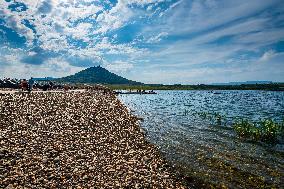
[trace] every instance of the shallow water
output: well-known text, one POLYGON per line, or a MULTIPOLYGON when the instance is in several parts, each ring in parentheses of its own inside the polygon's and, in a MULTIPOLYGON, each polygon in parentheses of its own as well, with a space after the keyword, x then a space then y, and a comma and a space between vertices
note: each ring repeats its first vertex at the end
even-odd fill
POLYGON ((141 125, 147 134, 148 140, 157 145, 166 158, 182 173, 187 176, 188 180, 198 183, 198 187, 207 187, 214 186, 220 187, 224 186, 232 188, 242 188, 269 187, 284 188, 284 145, 282 141, 275 145, 269 145, 261 143, 256 143, 238 138, 232 128, 232 123, 239 118, 246 118, 252 121, 257 121, 261 119, 269 118, 279 122, 283 120, 284 116, 284 92, 260 91, 158 91, 158 95, 118 95, 124 104, 140 117, 145 118, 141 125), (221 116, 221 126, 216 126, 216 115, 221 116))

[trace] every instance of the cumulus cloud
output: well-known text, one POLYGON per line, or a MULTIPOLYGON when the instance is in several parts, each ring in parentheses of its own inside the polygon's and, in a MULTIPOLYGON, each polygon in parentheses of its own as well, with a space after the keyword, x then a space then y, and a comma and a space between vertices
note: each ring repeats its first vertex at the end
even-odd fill
POLYGON ((125 72, 131 69, 132 67, 133 69, 133 64, 132 64, 128 62, 120 61, 116 61, 112 63, 108 63, 106 66, 107 69, 116 73, 120 73, 125 72))
POLYGON ((43 1, 42 1, 38 9, 38 13, 41 14, 46 14, 51 12, 53 7, 53 0, 45 0, 43 1))
POLYGON ((95 34, 98 33, 103 33, 108 32, 108 31, 117 29, 121 27, 132 17, 134 13, 132 11, 128 6, 129 3, 126 1, 121 0, 109 11, 105 11, 97 17, 97 21, 99 24, 99 29, 94 32, 95 34))
POLYGON ((166 32, 162 32, 157 35, 152 37, 147 40, 148 43, 156 43, 161 41, 163 37, 165 37, 169 34, 166 32))
POLYGON ((0 74, 1 77, 20 78, 41 77, 45 77, 49 76, 56 77, 61 77, 76 73, 77 72, 82 70, 84 68, 71 65, 66 58, 61 56, 55 57, 50 57, 49 55, 47 59, 42 59, 43 63, 40 64, 36 62, 29 62, 28 58, 29 59, 38 59, 39 54, 42 53, 39 49, 34 49, 28 52, 22 49, 16 49, 5 46, 0 49, 0 53, 6 55, 0 56, 0 67, 1 65, 0 74), (24 64, 22 58, 26 58, 28 62, 24 64))
POLYGON ((24 51, 22 56, 21 61, 26 64, 36 65, 40 65, 45 63, 48 59, 55 57, 56 57, 60 56, 52 51, 47 51, 41 48, 37 47, 29 50, 31 51, 27 51, 29 52, 24 51))
POLYGON ((93 25, 90 23, 84 23, 80 22, 82 23, 76 24, 78 25, 72 28, 71 27, 69 28, 65 28, 67 29, 63 32, 67 32, 70 35, 75 39, 82 40, 85 42, 89 42, 91 40, 89 36, 90 35, 90 31, 93 25))
MULTIPOLYGON (((120 0, 109 9, 105 9, 102 3, 95 3, 92 1, 76 1, 65 0, 61 1, 51 0, 42 0, 37 2, 30 0, 19 0, 19 3, 25 4, 28 9, 23 12, 11 12, 7 7, 13 2, 1 2, 1 7, 2 15, 6 23, 7 27, 14 29, 18 33, 27 39, 27 45, 31 47, 35 43, 41 48, 48 51, 71 53, 74 55, 82 56, 82 52, 77 51, 78 47, 73 43, 68 41, 68 36, 70 36, 74 39, 80 41, 87 42, 86 53, 90 50, 106 51, 114 54, 121 53, 132 53, 138 50, 129 45, 118 45, 116 44, 100 42, 103 36, 107 34, 122 27, 130 21, 135 14, 131 6, 134 5, 142 7, 149 4, 165 2, 161 0, 157 1, 134 1, 120 0), (34 27, 34 30, 23 23, 23 20, 28 20, 30 24, 34 27), (88 18, 91 20, 84 20, 88 18)), ((28 57, 26 62, 32 62, 36 55, 28 57)))
POLYGON ((5 21, 4 24, 6 27, 16 31, 19 36, 22 36, 26 38, 27 44, 28 46, 32 46, 32 42, 35 37, 34 33, 33 32, 30 28, 26 27, 24 23, 23 22, 23 17, 19 14, 21 14, 20 12, 16 12, 16 13, 12 11, 7 8, 9 4, 7 3, 3 3, 1 4, 0 13, 0 19, 2 19, 5 21))
POLYGON ((273 62, 275 72, 283 64, 280 60, 281 54, 276 49, 269 50, 276 42, 284 41, 282 24, 284 20, 283 12, 284 6, 281 0, 262 1, 258 0, 245 1, 209 0, 204 1, 194 0, 190 1, 182 0, 119 0, 115 2, 107 1, 79 0, 19 0, 15 1, 0 1, 0 43, 9 46, 9 50, 0 49, 1 55, 0 65, 5 65, 5 73, 27 75, 29 68, 36 69, 50 73, 54 73, 58 75, 60 71, 71 72, 90 66, 101 64, 112 71, 126 74, 132 79, 141 80, 130 74, 142 72, 146 83, 154 83, 158 80, 154 78, 159 76, 159 82, 169 82, 196 81, 206 75, 202 82, 209 82, 213 78, 221 80, 229 76, 233 79, 240 77, 248 78, 249 74, 241 74, 241 72, 250 73, 256 77, 257 73, 263 73, 269 62, 273 62), (11 5, 16 2, 21 3, 12 10, 11 5), (190 75, 185 78, 179 78, 182 73, 190 75), (11 48, 18 52, 13 55, 11 48), (17 70, 15 65, 24 70, 17 70), (16 62, 13 65, 6 62, 16 62), (253 66, 255 62, 262 63, 253 66), (217 78, 214 72, 219 74, 217 78))
POLYGON ((74 74, 77 72, 82 70, 82 68, 80 67, 75 66, 71 64, 65 59, 60 57, 55 57, 57 58, 51 58, 47 61, 45 65, 41 65, 40 69, 44 69, 50 74, 46 76, 61 77, 66 76, 70 74, 74 74), (54 71, 54 73, 50 73, 50 70, 54 71))

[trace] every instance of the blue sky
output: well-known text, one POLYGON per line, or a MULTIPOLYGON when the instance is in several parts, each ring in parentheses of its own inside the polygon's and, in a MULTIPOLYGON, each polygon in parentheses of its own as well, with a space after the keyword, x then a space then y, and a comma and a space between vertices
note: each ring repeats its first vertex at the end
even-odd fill
POLYGON ((284 81, 284 0, 147 0, 21 0, 0 0, 0 77, 14 77, 21 78, 50 76, 55 77, 67 76, 91 66, 101 65, 111 71, 127 78, 147 83, 155 83, 172 84, 176 83, 187 84, 210 83, 236 81, 259 80, 284 81))

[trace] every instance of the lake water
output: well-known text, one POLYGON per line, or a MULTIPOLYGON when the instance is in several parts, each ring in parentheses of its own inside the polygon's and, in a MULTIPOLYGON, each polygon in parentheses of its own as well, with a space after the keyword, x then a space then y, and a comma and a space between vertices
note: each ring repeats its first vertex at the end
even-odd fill
POLYGON ((145 119, 140 124, 145 131, 148 140, 157 146, 169 162, 173 165, 191 182, 197 187, 224 186, 231 188, 254 188, 262 186, 269 188, 273 187, 278 188, 284 188, 284 145, 283 140, 274 145, 271 145, 239 139, 232 128, 232 123, 240 118, 244 118, 254 121, 259 121, 260 119, 269 118, 279 122, 283 120, 284 116, 284 92, 262 91, 158 91, 158 95, 119 95, 119 97, 126 106, 135 114, 145 119), (216 115, 220 116, 219 126, 216 125, 216 115))

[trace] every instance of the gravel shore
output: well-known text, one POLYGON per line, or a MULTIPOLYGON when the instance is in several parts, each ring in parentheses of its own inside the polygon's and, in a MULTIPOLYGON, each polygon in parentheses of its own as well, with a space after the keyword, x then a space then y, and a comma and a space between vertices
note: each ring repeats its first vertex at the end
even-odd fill
POLYGON ((81 92, 35 93, 4 93, 0 95, 0 188, 127 188, 184 188, 175 178, 169 167, 160 155, 156 147, 146 141, 144 136, 139 127, 138 119, 129 113, 126 107, 112 94, 104 94, 96 91, 90 92, 85 92, 81 92))

